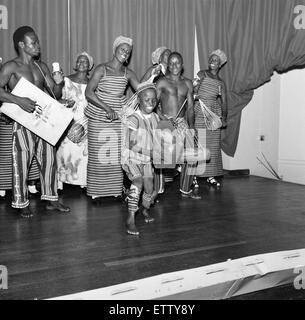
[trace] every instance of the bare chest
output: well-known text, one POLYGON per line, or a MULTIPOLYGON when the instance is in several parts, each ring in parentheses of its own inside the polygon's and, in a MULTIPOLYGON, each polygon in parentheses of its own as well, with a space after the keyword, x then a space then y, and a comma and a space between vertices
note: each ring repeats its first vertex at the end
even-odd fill
POLYGON ((11 77, 9 82, 9 86, 12 90, 13 89, 17 83, 22 77, 41 89, 43 89, 44 84, 44 80, 43 76, 37 67, 28 65, 23 65, 17 67, 11 77))
POLYGON ((168 96, 170 97, 174 97, 178 99, 187 95, 188 90, 187 86, 183 83, 180 83, 168 82, 168 85, 163 88, 163 93, 168 96))

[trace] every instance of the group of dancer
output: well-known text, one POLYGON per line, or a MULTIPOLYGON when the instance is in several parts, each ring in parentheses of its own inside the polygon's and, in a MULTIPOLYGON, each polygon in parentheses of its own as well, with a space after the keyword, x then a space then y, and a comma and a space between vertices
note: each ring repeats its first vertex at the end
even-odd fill
POLYGON ((18 56, 2 65, 0 72, 0 101, 17 104, 27 112, 35 112, 37 103, 27 98, 15 96, 11 92, 20 78, 24 77, 39 88, 48 92, 74 110, 74 119, 55 148, 16 122, 12 122, 1 114, 0 124, 0 154, 11 151, 6 158, 6 166, 10 166, 10 172, 11 181, 2 182, 0 172, 0 192, 11 188, 13 197, 12 207, 17 209, 22 217, 30 218, 33 214, 29 206, 29 181, 35 180, 39 172, 41 188, 41 200, 46 200, 46 209, 69 213, 70 209, 58 201, 58 189, 63 189, 64 184, 74 184, 86 189, 87 195, 96 203, 101 203, 104 197, 123 197, 127 203, 128 213, 126 224, 127 234, 140 235, 135 223, 136 212, 142 212, 146 223, 154 221, 150 214, 150 208, 159 194, 164 192, 164 170, 155 167, 153 161, 156 129, 161 121, 166 121, 173 126, 176 133, 176 147, 184 145, 195 137, 188 134, 202 128, 206 130, 206 162, 204 172, 198 174, 196 162, 184 160, 180 164, 180 197, 200 200, 196 175, 205 178, 210 185, 220 186, 220 181, 216 178, 223 175, 220 142, 220 128, 213 130, 207 129, 205 116, 200 104, 195 99, 199 99, 222 120, 222 128, 226 127, 227 111, 225 83, 219 78, 219 71, 227 59, 223 51, 218 49, 210 54, 208 69, 200 71, 194 81, 183 76, 183 58, 180 53, 173 51, 166 47, 157 48, 152 54, 152 64, 139 82, 137 75, 127 66, 133 47, 132 39, 122 36, 117 37, 113 44, 113 55, 110 61, 95 66, 92 57, 85 51, 77 55, 74 68, 75 73, 65 77, 62 72, 51 73, 47 65, 40 60, 40 44, 35 32, 31 27, 26 26, 16 29, 13 39, 18 56), (136 103, 131 112, 125 109, 129 101, 125 94, 129 85, 136 92, 133 98, 136 103), (2 136, 1 127, 10 126, 11 135, 2 136))

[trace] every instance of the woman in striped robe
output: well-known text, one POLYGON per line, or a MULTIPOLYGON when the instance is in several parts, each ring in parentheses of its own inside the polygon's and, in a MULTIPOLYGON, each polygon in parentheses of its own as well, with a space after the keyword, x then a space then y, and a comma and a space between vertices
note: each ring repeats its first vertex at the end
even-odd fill
MULTIPOLYGON (((208 70, 202 70, 198 72, 199 82, 195 85, 194 92, 198 94, 198 96, 209 109, 220 117, 222 121, 222 128, 226 128, 227 114, 226 91, 224 82, 219 78, 219 70, 227 60, 226 56, 222 50, 218 49, 210 54, 208 62, 209 64, 208 70)), ((199 103, 196 103, 195 108, 195 129, 206 129, 206 148, 210 149, 211 157, 210 161, 206 165, 205 172, 198 175, 197 176, 206 178, 209 185, 220 187, 220 182, 214 178, 223 175, 223 170, 221 150, 221 128, 214 130, 208 130, 205 123, 203 113, 199 103)))
POLYGON ((89 103, 85 110, 85 114, 88 118, 88 159, 87 182, 87 194, 94 199, 99 199, 102 197, 112 196, 116 197, 121 196, 123 188, 123 172, 121 166, 121 122, 119 118, 119 114, 126 102, 125 92, 129 83, 135 90, 139 83, 138 79, 133 71, 124 66, 129 58, 132 48, 132 39, 120 36, 115 39, 113 46, 113 57, 111 61, 98 65, 95 69, 86 89, 86 97, 89 103))

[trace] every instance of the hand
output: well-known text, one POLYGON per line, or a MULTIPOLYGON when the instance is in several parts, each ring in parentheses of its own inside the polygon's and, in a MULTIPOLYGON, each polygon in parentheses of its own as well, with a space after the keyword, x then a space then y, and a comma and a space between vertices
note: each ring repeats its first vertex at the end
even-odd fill
POLYGON ((221 119, 222 123, 222 128, 226 128, 227 126, 227 118, 226 117, 222 117, 221 119))
POLYGON ((200 81, 200 78, 196 77, 193 79, 193 85, 194 87, 198 85, 200 81))
POLYGON ((36 111, 40 113, 41 113, 41 107, 34 101, 28 98, 24 97, 19 97, 18 101, 18 105, 25 111, 29 113, 34 113, 32 112, 36 111))
POLYGON ((59 72, 58 70, 57 72, 53 72, 52 75, 52 77, 54 81, 57 85, 62 83, 64 80, 64 76, 62 71, 59 72))
POLYGON ((71 99, 66 99, 68 100, 64 100, 65 107, 68 108, 73 108, 75 104, 75 101, 71 99))
POLYGON ((161 65, 160 64, 153 69, 151 74, 155 76, 159 75, 161 71, 161 65))
POLYGON ((118 115, 113 109, 109 108, 106 112, 107 112, 107 118, 111 120, 111 121, 116 120, 118 119, 118 115))
POLYGON ((166 120, 170 122, 173 126, 175 129, 176 127, 176 123, 174 119, 175 118, 165 116, 165 119, 163 120, 166 120))

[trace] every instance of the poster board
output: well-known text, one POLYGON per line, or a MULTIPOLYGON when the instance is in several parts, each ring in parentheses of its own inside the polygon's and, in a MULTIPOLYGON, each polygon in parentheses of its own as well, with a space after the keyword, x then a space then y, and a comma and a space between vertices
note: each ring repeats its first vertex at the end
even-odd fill
POLYGON ((9 103, 5 103, 1 106, 0 111, 52 145, 55 146, 58 141, 70 123, 73 118, 73 111, 67 108, 56 100, 51 97, 46 93, 24 78, 21 78, 16 85, 11 94, 22 97, 26 97, 36 102, 42 108, 42 113, 38 114, 37 112, 31 113, 26 112, 22 108, 15 104, 9 103))

